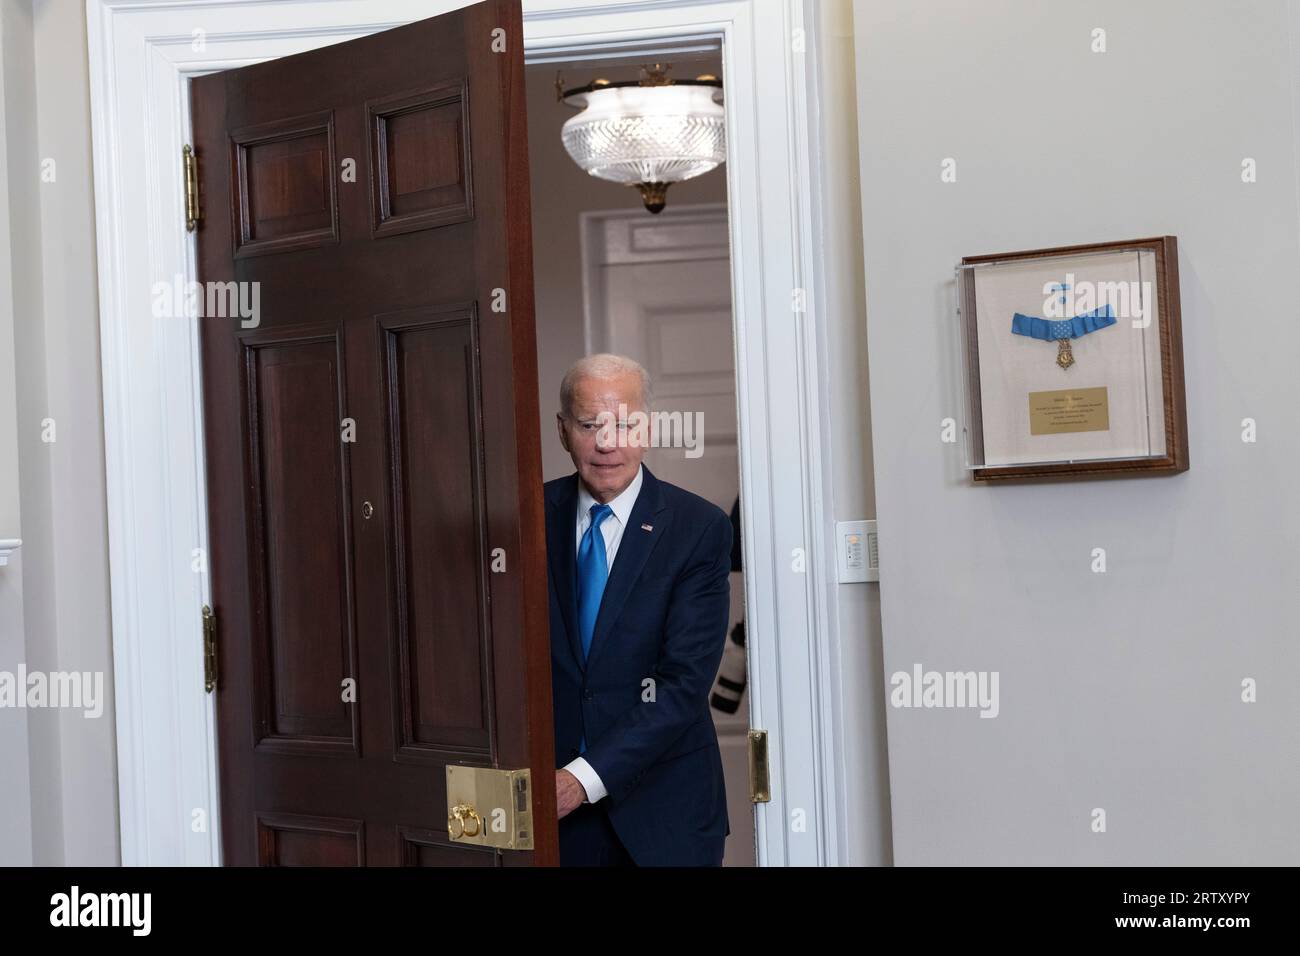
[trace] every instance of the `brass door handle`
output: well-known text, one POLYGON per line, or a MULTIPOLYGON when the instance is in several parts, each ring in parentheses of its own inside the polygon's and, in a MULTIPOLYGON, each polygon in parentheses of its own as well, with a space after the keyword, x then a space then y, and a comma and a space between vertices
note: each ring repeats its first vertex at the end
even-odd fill
POLYGON ((483 821, 474 807, 468 804, 460 804, 452 808, 451 815, 448 819, 449 836, 453 839, 458 839, 462 836, 475 837, 480 833, 483 821), (473 823, 471 830, 469 823, 473 823))

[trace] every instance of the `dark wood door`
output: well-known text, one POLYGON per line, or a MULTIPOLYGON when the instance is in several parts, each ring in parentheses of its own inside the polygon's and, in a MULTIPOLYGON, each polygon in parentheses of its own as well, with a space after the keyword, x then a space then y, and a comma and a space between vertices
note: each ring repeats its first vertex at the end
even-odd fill
POLYGON ((191 96, 203 215, 198 232, 199 278, 206 285, 201 331, 213 600, 219 623, 217 708, 222 840, 227 865, 509 865, 557 862, 544 532, 539 447, 520 3, 495 0, 374 36, 194 80, 191 96), (448 763, 532 769, 535 850, 502 852, 448 840, 445 768, 448 763))

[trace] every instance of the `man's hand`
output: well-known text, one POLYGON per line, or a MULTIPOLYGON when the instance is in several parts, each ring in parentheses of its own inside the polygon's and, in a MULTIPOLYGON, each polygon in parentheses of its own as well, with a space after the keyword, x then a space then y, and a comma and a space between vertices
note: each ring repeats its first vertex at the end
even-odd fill
POLYGON ((587 796, 585 791, 578 779, 570 771, 561 769, 556 771, 557 815, 557 819, 562 819, 578 807, 585 801, 587 796))

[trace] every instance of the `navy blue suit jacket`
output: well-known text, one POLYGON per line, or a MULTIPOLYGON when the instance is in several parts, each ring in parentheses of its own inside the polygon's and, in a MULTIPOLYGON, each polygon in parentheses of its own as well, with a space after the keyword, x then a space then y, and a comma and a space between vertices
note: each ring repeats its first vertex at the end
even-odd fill
POLYGON ((584 733, 587 747, 583 756, 601 779, 609 795, 600 801, 626 850, 639 865, 719 865, 729 828, 721 758, 708 699, 724 648, 729 614, 729 581, 732 528, 727 515, 711 502, 658 479, 643 465, 643 482, 611 567, 585 665, 577 623, 576 572, 577 473, 545 484, 556 763, 560 768, 579 755, 579 742, 584 733))

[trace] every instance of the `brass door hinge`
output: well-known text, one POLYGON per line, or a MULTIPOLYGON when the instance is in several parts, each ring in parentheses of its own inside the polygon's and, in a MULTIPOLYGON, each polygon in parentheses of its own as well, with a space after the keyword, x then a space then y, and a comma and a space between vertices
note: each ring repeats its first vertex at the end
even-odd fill
POLYGON ((185 184, 185 218, 187 231, 193 232, 202 217, 199 202, 199 195, 197 158, 192 147, 188 143, 182 147, 185 184))
POLYGON ((204 605, 202 609, 202 617, 204 657, 205 691, 209 693, 213 692, 218 683, 217 670, 216 643, 216 615, 210 606, 204 605))
POLYGON ((454 842, 494 847, 500 849, 533 850, 531 775, 528 769, 512 770, 454 765, 446 765, 446 788, 449 838, 454 842))
POLYGON ((765 803, 771 800, 766 730, 752 730, 748 731, 749 755, 750 797, 752 803, 765 803))

